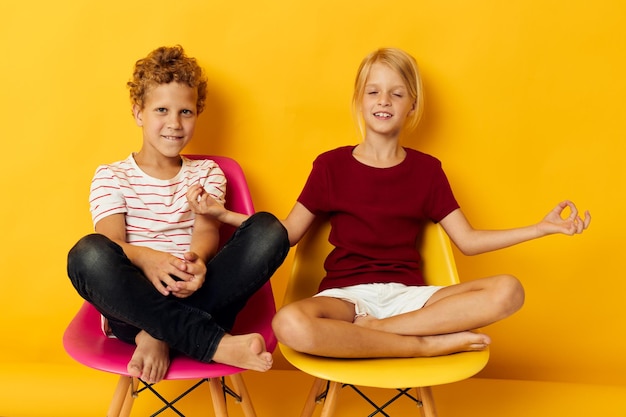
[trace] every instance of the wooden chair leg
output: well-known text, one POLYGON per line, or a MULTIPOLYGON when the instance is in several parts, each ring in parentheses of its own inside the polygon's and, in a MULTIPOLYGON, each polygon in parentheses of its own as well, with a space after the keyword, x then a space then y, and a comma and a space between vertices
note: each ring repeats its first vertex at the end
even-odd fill
POLYGON ((331 381, 324 403, 323 409, 320 417, 333 417, 337 404, 338 393, 341 388, 341 384, 337 382, 331 381))
POLYGON ((139 382, 137 378, 132 378, 131 381, 130 388, 128 391, 126 399, 124 402, 122 409, 120 413, 120 417, 129 417, 134 403, 134 399, 136 398, 136 394, 138 387, 139 382))
POLYGON ((230 379, 233 385, 234 390, 241 398, 241 405, 245 417, 256 417, 256 414, 248 392, 241 373, 230 375, 230 379))
POLYGON ((416 389, 418 397, 422 403, 421 412, 423 417, 437 417, 436 409, 431 387, 420 387, 416 389))
POLYGON ((107 417, 128 417, 130 414, 134 399, 133 395, 134 391, 134 383, 132 377, 124 376, 120 376, 111 402, 107 413, 107 417))
POLYGON ((225 398, 221 384, 220 378, 209 378, 209 386, 214 409, 216 417, 228 417, 225 398))
POLYGON ((300 417, 311 417, 315 410, 317 403, 317 399, 319 395, 323 392, 326 381, 318 378, 315 378, 312 386, 310 390, 300 417))

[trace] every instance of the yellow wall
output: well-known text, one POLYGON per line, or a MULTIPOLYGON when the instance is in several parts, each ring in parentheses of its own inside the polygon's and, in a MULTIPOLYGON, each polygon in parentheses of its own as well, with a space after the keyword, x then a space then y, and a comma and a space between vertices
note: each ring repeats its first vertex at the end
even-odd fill
MULTIPOLYGON (((8 0, 0 3, 0 72, 2 76, 0 182, 3 193, 0 309, 0 361, 71 363, 61 347, 61 332, 81 302, 65 275, 65 256, 74 241, 91 230, 87 201, 90 180, 96 165, 121 159, 140 147, 140 131, 132 121, 125 85, 134 61, 158 46, 180 43, 206 67, 211 81, 209 102, 189 152, 224 154, 238 159, 247 173, 257 208, 285 217, 302 186, 314 157, 323 150, 357 141, 348 109, 353 77, 361 57, 379 46, 399 46, 412 52, 421 63, 427 96, 425 120, 406 144, 442 158, 460 203, 476 227, 506 227, 536 222, 560 200, 570 198, 595 215, 590 231, 579 238, 551 237, 495 253, 471 258, 457 257, 463 280, 500 272, 514 273, 525 282, 527 305, 515 316, 484 330, 493 337, 492 358, 482 377, 621 384, 626 373, 623 299, 626 289, 619 262, 623 237, 624 181, 626 66, 624 55, 626 6, 621 0, 575 1, 538 0, 488 1, 328 1, 223 2, 196 0, 186 2, 142 1, 75 2, 70 0, 27 2, 8 0)), ((277 299, 281 300, 291 261, 290 257, 273 279, 277 299)))

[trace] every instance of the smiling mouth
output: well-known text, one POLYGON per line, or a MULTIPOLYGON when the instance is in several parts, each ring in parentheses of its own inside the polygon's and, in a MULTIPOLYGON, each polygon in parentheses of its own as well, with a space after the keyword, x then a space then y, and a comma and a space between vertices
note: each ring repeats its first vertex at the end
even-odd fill
POLYGON ((180 136, 176 136, 162 135, 163 138, 167 140, 174 141, 180 140, 184 137, 180 136))
POLYGON ((384 119, 388 119, 392 117, 392 114, 385 112, 377 112, 373 114, 375 117, 384 119))

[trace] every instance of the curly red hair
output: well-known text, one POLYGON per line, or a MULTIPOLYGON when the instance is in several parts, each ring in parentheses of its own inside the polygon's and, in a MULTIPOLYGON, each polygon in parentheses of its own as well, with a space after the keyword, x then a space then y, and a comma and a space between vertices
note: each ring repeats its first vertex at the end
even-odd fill
POLYGON ((135 63, 132 79, 127 83, 130 93, 131 103, 143 109, 145 96, 149 89, 155 86, 172 82, 184 83, 193 88, 198 88, 197 109, 198 115, 203 111, 206 99, 207 79, 204 72, 195 59, 186 55, 181 45, 170 47, 159 47, 135 63))

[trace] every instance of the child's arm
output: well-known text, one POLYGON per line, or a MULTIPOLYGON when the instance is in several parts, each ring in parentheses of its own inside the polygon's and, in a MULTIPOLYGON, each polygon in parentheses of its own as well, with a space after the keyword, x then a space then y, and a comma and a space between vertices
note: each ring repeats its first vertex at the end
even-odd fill
POLYGON ((186 196, 191 208, 195 214, 210 217, 222 223, 230 225, 234 227, 238 227, 250 217, 244 214, 233 212, 227 209, 208 194, 200 184, 197 184, 190 186, 186 196))
POLYGON ((579 216, 576 206, 571 201, 563 201, 556 206, 543 220, 534 225, 504 230, 478 230, 473 228, 461 210, 457 209, 444 218, 440 223, 457 247, 466 255, 473 255, 487 252, 507 247, 530 240, 556 233, 571 235, 582 233, 589 225, 591 220, 590 213, 586 210, 584 220, 579 216), (567 218, 562 218, 562 213, 568 206, 571 212, 567 218))
MULTIPOLYGON (((233 212, 227 209, 221 204, 213 199, 200 185, 191 186, 187 194, 187 198, 192 209, 199 217, 211 217, 221 222, 238 228, 249 216, 239 213, 233 212)), ((288 232, 289 240, 291 246, 297 244, 314 220, 316 216, 308 210, 305 206, 298 202, 294 206, 286 219, 281 221, 288 232)))
POLYGON ((220 237, 219 233, 220 223, 209 216, 197 215, 194 221, 194 226, 190 248, 189 252, 184 254, 185 264, 184 271, 193 276, 189 280, 185 279, 176 283, 176 288, 172 290, 172 294, 178 297, 183 298, 187 297, 199 289, 205 282, 207 269, 206 264, 217 252, 220 237))
POLYGON ((106 236, 114 242, 121 246, 124 252, 131 262, 142 270, 148 279, 159 292, 166 296, 173 292, 177 291, 176 280, 171 276, 174 276, 182 280, 190 280, 194 276, 185 271, 187 267, 184 261, 170 254, 145 247, 129 244, 126 240, 125 215, 120 213, 108 216, 98 221, 95 227, 95 231, 106 236))
POLYGON ((299 242, 311 225, 315 219, 315 215, 307 209, 304 205, 299 202, 296 202, 286 219, 282 220, 283 226, 287 229, 290 245, 293 246, 299 242))

